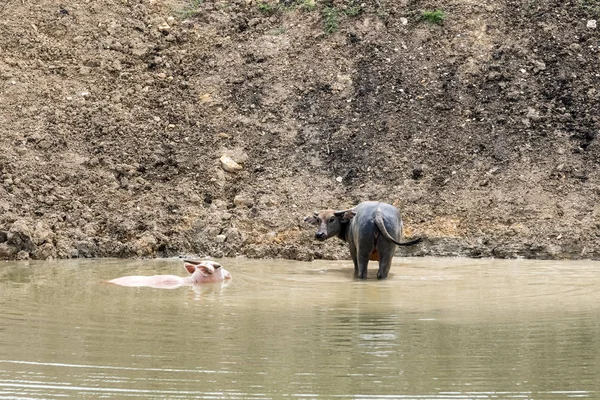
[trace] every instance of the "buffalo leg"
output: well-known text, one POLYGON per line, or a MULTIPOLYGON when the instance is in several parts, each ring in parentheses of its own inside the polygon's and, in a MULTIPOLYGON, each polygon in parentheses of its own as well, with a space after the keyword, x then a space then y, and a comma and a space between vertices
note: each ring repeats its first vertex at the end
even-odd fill
POLYGON ((386 246, 382 246, 377 250, 380 252, 379 267, 377 275, 377 279, 386 279, 388 276, 391 267, 392 261, 396 248, 396 246, 389 246, 386 242, 386 246))
POLYGON ((359 269, 358 265, 357 250, 355 246, 350 243, 349 246, 349 248, 354 266, 354 276, 355 278, 358 277, 359 269))
POLYGON ((368 264, 370 257, 370 252, 362 253, 359 252, 358 257, 358 271, 357 278, 360 279, 366 279, 367 277, 367 270, 368 264))
POLYGON ((377 274, 377 279, 386 279, 389 273, 389 272, 391 265, 391 259, 384 258, 380 258, 379 264, 379 268, 377 274))

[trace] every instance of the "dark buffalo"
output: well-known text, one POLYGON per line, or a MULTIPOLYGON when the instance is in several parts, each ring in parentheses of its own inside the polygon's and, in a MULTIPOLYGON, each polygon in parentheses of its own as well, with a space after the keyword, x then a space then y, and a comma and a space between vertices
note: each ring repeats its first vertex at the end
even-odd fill
POLYGON ((315 234, 316 239, 323 241, 331 237, 336 236, 343 240, 348 242, 355 269, 355 276, 360 279, 367 279, 367 268, 369 260, 379 261, 378 280, 387 278, 393 257, 398 245, 407 246, 419 243, 423 240, 419 238, 406 242, 401 242, 403 226, 399 211, 393 206, 385 203, 368 201, 362 203, 352 209, 339 211, 331 210, 316 211, 313 216, 306 217, 305 222, 318 226, 318 230, 315 234))

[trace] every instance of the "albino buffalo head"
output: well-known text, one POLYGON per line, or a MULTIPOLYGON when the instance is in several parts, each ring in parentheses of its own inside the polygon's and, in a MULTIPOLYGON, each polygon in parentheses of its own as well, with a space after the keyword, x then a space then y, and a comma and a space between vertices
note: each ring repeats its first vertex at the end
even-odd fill
POLYGON ((201 261, 184 260, 184 266, 191 275, 192 283, 219 282, 227 279, 231 279, 231 274, 226 270, 217 262, 205 260, 201 261))

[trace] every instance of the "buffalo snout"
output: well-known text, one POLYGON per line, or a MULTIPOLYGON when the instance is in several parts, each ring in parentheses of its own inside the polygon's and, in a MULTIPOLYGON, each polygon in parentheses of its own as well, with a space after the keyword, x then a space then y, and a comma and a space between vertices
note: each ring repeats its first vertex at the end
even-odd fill
POLYGON ((321 241, 327 239, 327 234, 323 232, 316 232, 315 235, 316 239, 321 240, 321 241))

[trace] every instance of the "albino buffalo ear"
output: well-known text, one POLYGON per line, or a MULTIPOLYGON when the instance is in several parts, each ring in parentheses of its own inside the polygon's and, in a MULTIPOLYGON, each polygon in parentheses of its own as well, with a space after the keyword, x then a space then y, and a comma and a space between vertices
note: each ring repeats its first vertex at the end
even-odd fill
POLYGON ((193 274, 195 272, 196 268, 196 266, 192 264, 186 262, 184 265, 185 269, 190 273, 188 274, 193 274))
POLYGON ((204 275, 212 275, 214 272, 214 268, 212 265, 208 264, 200 264, 196 266, 197 270, 198 270, 204 275))

